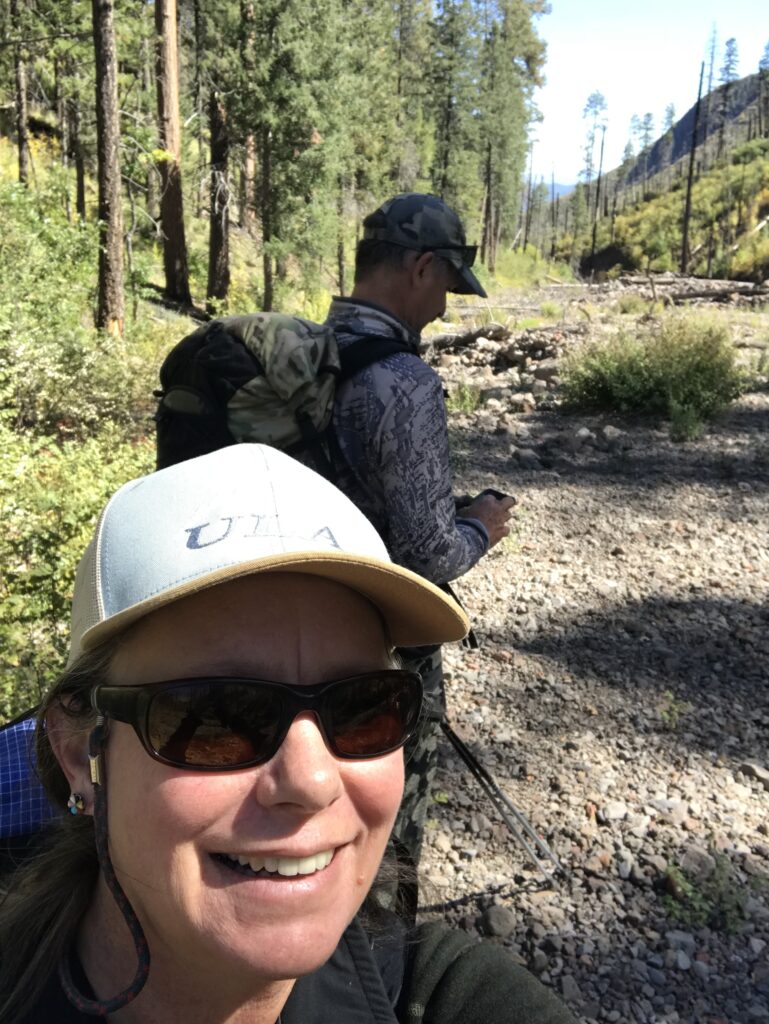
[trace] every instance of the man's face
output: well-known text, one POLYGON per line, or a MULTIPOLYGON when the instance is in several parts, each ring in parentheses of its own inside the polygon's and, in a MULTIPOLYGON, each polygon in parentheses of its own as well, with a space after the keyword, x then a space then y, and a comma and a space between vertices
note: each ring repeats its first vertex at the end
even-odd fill
POLYGON ((418 255, 414 263, 413 284, 413 310, 411 320, 412 325, 419 333, 429 323, 445 314, 447 297, 447 292, 453 289, 458 282, 458 273, 455 267, 444 258, 433 252, 418 255))

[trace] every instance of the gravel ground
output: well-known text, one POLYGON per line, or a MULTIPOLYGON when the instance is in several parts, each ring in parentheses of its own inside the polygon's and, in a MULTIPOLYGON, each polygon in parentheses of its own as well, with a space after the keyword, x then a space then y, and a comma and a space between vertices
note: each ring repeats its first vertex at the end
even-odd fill
MULTIPOLYGON (((522 407, 502 397, 476 412, 451 416, 457 487, 472 493, 491 485, 518 496, 516 531, 456 586, 474 621, 481 649, 447 648, 446 659, 451 723, 570 872, 547 882, 509 833, 447 742, 443 746, 437 793, 422 860, 424 915, 442 913, 463 927, 492 937, 561 994, 584 1021, 749 1023, 769 1020, 769 568, 769 389, 749 393, 699 440, 675 445, 664 428, 603 417, 559 413, 549 370, 548 392, 522 407)), ((474 352, 440 359, 448 383, 479 372, 486 382, 497 350, 488 342, 485 360, 474 352)), ((754 322, 769 340, 765 316, 754 322)))

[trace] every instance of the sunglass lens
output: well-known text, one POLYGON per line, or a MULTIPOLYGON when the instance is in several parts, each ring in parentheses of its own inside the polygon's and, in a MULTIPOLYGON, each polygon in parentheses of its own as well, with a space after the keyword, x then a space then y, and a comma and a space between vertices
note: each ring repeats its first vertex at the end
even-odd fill
POLYGON ((393 750, 404 743, 416 726, 421 705, 421 689, 418 678, 394 674, 343 681, 327 695, 327 722, 329 743, 337 756, 349 758, 375 757, 393 750))
POLYGON ((164 690, 153 696, 148 715, 148 732, 151 745, 168 762, 182 766, 208 768, 230 768, 266 760, 274 753, 281 714, 280 699, 276 691, 269 688, 258 692, 251 686, 222 682, 186 684, 164 690))

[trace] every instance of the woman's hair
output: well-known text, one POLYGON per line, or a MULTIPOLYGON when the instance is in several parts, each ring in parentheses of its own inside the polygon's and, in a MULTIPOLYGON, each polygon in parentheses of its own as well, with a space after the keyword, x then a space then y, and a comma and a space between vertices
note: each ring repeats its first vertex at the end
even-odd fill
MULTIPOLYGON (((28 1013, 74 938, 79 923, 91 900, 99 869, 95 846, 93 817, 63 814, 61 820, 48 829, 38 852, 0 884, 0 1024, 15 1024, 28 1013)), ((89 696, 91 687, 105 681, 118 641, 114 640, 81 657, 56 681, 38 710, 36 735, 38 775, 51 801, 64 809, 69 793, 67 780, 52 750, 45 720, 53 708, 70 719, 72 728, 88 732, 94 721, 89 696)))

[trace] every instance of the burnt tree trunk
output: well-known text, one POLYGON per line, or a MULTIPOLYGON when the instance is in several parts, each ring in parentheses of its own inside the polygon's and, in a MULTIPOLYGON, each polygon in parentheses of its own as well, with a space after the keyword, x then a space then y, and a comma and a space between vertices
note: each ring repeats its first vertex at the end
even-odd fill
POLYGON ((682 274, 686 274, 689 260, 689 230, 691 211, 691 203, 697 142, 704 72, 705 65, 703 60, 701 70, 697 103, 695 109, 694 123, 692 132, 690 157, 685 206, 682 230, 682 244, 680 269, 682 274))
POLYGON ((113 335, 122 335, 124 323, 123 267, 123 234, 119 154, 120 132, 117 80, 117 59, 114 26, 114 8, 112 0, 92 0, 92 13, 95 56, 97 146, 99 199, 98 204, 99 232, 98 298, 96 326, 113 335))
POLYGON ((181 134, 179 108, 179 78, 176 0, 155 0, 155 21, 157 41, 156 64, 156 76, 160 146, 165 152, 160 164, 161 188, 160 209, 163 237, 165 292, 170 299, 191 306, 191 301, 183 209, 182 179, 180 162, 181 148, 181 134))
POLYGON ((229 249, 229 216, 230 198, 228 164, 229 158, 229 135, 226 110, 217 89, 212 88, 209 103, 210 147, 211 171, 210 176, 209 247, 207 299, 207 311, 214 315, 217 311, 217 302, 227 298, 230 282, 229 249))

